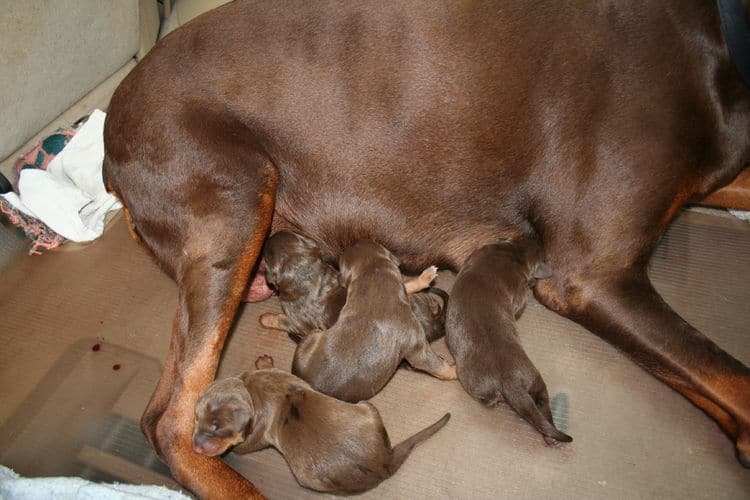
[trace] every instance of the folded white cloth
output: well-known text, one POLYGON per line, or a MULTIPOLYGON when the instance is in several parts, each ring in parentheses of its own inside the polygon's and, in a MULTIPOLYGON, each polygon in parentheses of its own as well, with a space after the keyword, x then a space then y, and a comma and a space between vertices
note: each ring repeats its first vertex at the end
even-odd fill
POLYGON ((746 211, 740 210, 728 209, 729 213, 733 215, 735 217, 745 221, 746 222, 750 222, 750 211, 746 211))
POLYGON ((119 201, 107 192, 102 181, 102 166, 104 154, 103 133, 105 113, 99 110, 95 110, 72 138, 62 151, 52 159, 46 170, 28 169, 22 170, 19 179, 19 195, 9 193, 1 196, 21 211, 42 221, 59 234, 72 241, 81 242, 91 241, 102 235, 106 213, 121 208, 119 201))
POLYGON ((59 477, 25 478, 20 476, 10 469, 4 466, 0 466, 0 499, 7 500, 65 500, 70 499, 81 500, 85 499, 100 500, 191 500, 188 496, 180 492, 171 490, 165 487, 149 485, 134 485, 118 483, 96 483, 77 477, 59 477))

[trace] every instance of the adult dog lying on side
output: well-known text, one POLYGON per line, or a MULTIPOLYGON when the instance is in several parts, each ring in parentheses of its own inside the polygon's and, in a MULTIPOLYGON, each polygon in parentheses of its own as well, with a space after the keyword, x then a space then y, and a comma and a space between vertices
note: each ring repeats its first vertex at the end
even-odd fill
POLYGON ((485 1, 333 2, 238 0, 203 15, 163 39, 121 84, 112 99, 105 128, 105 184, 124 202, 133 229, 179 286, 179 300, 165 369, 141 421, 142 429, 178 481, 200 495, 236 497, 259 494, 251 484, 219 460, 192 452, 192 407, 215 374, 226 335, 271 225, 295 228, 321 242, 323 255, 333 259, 357 240, 372 239, 389 249, 412 272, 434 262, 457 271, 475 250, 494 241, 531 237, 539 240, 554 276, 536 283, 538 301, 600 335, 709 414, 734 441, 740 462, 750 466, 750 370, 680 318, 653 289, 646 272, 649 257, 679 207, 731 181, 750 160, 750 94, 729 56, 715 3, 696 0, 500 3, 485 1))

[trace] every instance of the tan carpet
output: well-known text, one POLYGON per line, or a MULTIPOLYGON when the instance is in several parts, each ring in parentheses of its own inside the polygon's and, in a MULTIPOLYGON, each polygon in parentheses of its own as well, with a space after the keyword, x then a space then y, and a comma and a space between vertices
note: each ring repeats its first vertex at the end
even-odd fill
MULTIPOLYGON (((747 498, 750 491, 750 472, 737 464, 732 444, 708 418, 686 400, 645 373, 612 348, 578 326, 531 302, 519 324, 522 341, 548 384, 558 425, 575 438, 572 444, 553 450, 509 409, 486 410, 467 396, 457 382, 442 382, 417 372, 402 370, 373 402, 380 410, 394 444, 437 419, 448 410, 454 415, 444 430, 417 449, 395 476, 363 497, 410 499, 439 498, 747 498)), ((1 273, 0 287, 0 462, 26 475, 81 475, 88 478, 174 485, 138 430, 138 419, 158 378, 159 366, 167 348, 177 288, 130 237, 121 219, 96 243, 77 250, 58 251, 32 257, 22 255, 1 273)), ((670 230, 654 256, 652 276, 658 289, 679 313, 743 362, 750 365, 750 224, 704 214, 684 213, 670 230)), ((220 377, 245 370, 259 354, 271 354, 280 368, 289 368, 294 345, 285 335, 261 330, 256 319, 262 312, 279 310, 276 298, 263 303, 244 306, 225 351, 220 377)), ((297 486, 282 457, 271 449, 250 455, 228 455, 227 460, 257 484, 272 499, 301 498, 316 495, 297 486)), ((449 287, 453 277, 443 272, 438 283, 449 287)), ((6 229, 0 238, 10 238, 6 229)))

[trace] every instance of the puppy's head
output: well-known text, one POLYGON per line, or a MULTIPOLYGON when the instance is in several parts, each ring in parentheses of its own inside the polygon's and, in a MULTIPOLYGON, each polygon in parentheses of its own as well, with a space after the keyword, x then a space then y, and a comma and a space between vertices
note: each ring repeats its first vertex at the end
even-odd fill
POLYGON ((284 286, 295 274, 298 268, 308 263, 313 259, 321 259, 320 251, 315 241, 288 230, 284 230, 276 233, 267 240, 264 246, 263 255, 267 283, 278 290, 284 286))
POLYGON ((342 253, 339 263, 340 273, 341 273, 340 280, 342 286, 347 287, 351 280, 362 272, 363 269, 376 267, 377 266, 393 270, 398 273, 399 260, 388 250, 380 244, 370 240, 360 240, 342 253))
POLYGON ((427 338, 431 342, 441 337, 445 334, 445 311, 447 306, 448 294, 444 290, 434 287, 430 287, 426 290, 409 296, 414 315, 421 324, 427 338))
POLYGON ((244 441, 252 426, 255 413, 252 400, 243 383, 242 379, 235 377, 213 382, 200 397, 195 407, 195 420, 193 436, 193 448, 195 452, 209 456, 221 455, 229 448, 244 441))

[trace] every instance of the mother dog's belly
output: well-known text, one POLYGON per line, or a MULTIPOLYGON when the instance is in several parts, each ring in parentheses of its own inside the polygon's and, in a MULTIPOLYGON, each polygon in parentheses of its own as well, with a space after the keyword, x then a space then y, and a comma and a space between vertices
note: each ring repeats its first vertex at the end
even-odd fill
POLYGON ((298 231, 318 241, 326 258, 335 259, 349 246, 359 240, 370 239, 382 244, 399 258, 405 270, 417 272, 430 265, 457 270, 475 249, 500 239, 513 238, 529 231, 528 224, 517 215, 485 196, 485 203, 478 201, 479 193, 466 193, 456 189, 450 190, 422 189, 403 179, 404 183, 394 183, 389 189, 366 180, 340 188, 337 182, 323 183, 316 189, 307 183, 304 195, 291 188, 278 190, 273 231, 286 228, 298 231))

